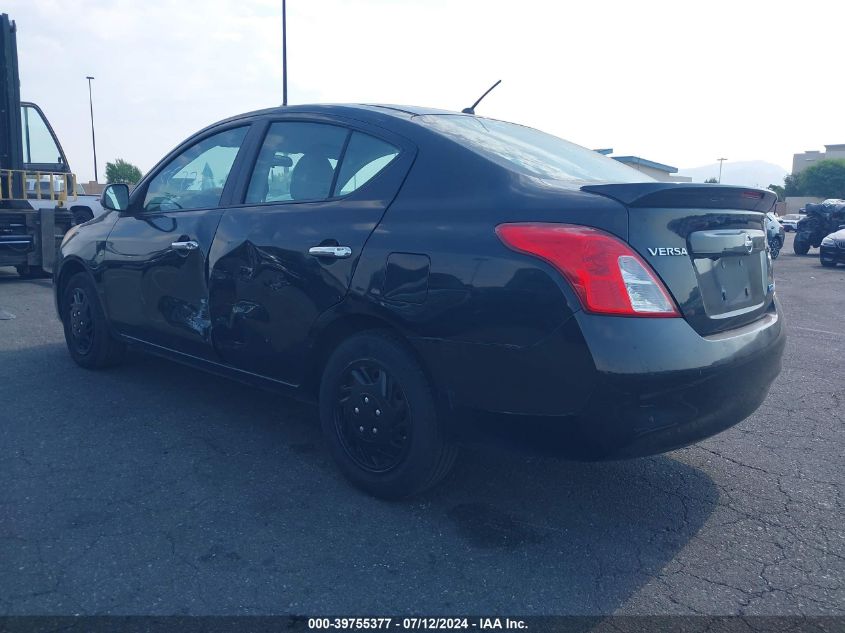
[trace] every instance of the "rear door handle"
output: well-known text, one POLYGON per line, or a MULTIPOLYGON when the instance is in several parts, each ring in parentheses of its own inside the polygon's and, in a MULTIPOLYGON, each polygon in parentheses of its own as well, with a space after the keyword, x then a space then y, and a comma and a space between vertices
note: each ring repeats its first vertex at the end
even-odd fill
POLYGON ((350 257, 352 253, 352 248, 345 246, 317 246, 309 248, 309 254, 318 257, 327 257, 339 259, 342 259, 350 257))
POLYGON ((176 241, 171 243, 171 247, 175 250, 182 252, 188 252, 193 251, 198 249, 199 245, 197 241, 191 240, 186 241, 176 241))

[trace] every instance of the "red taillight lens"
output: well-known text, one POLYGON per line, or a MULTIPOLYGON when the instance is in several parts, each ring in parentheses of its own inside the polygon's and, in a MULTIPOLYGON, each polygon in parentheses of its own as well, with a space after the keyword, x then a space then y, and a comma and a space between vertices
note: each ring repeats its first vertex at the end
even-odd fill
POLYGON ((627 316, 676 317, 680 315, 664 286, 643 260, 623 241, 601 230, 585 226, 551 223, 511 223, 498 225, 495 232, 505 245, 516 251, 535 256, 554 266, 571 283, 585 310, 595 313, 627 316))

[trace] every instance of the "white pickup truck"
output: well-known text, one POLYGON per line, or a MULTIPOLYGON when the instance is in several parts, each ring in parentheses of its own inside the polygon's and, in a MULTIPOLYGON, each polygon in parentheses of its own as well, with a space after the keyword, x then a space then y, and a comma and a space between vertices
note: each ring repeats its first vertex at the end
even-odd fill
POLYGON ((67 159, 54 131, 40 107, 33 103, 21 102, 21 113, 23 162, 27 173, 25 197, 28 203, 35 209, 55 207, 57 202, 71 213, 74 224, 81 224, 105 212, 99 201, 99 196, 86 194, 71 172, 67 159), (57 178, 48 174, 67 173, 67 178, 57 178))
MULTIPOLYGON (((26 277, 39 277, 51 274, 56 249, 65 233, 72 225, 86 222, 105 212, 97 196, 80 193, 75 176, 70 170, 60 143, 40 108, 32 103, 20 102, 20 146, 11 148, 23 157, 21 168, 6 168, 0 163, 0 266, 14 266, 20 275, 26 277)), ((8 146, 19 139, 6 137, 4 141, 8 146)))
POLYGON ((98 197, 81 193, 58 138, 41 109, 35 104, 21 101, 17 48, 17 26, 6 13, 0 13, 0 266, 14 266, 21 276, 36 277, 51 274, 57 247, 72 224, 84 223, 103 213, 98 197))

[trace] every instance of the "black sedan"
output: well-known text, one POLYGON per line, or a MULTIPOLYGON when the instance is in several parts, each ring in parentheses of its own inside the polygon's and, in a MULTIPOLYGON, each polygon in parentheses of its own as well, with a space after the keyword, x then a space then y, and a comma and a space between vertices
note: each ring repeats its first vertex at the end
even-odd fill
POLYGON ((845 227, 826 236, 822 241, 820 245, 820 263, 824 266, 833 267, 839 264, 845 264, 845 227))
POLYGON ((110 185, 102 198, 109 211, 66 235, 54 278, 56 302, 72 358, 84 368, 101 368, 119 361, 127 345, 253 384, 316 400, 328 446, 346 477, 372 494, 392 498, 418 493, 443 479, 457 457, 457 446, 479 431, 507 428, 518 438, 539 437, 544 447, 574 458, 605 459, 646 455, 687 445, 734 425, 758 408, 779 371, 786 333, 775 293, 764 221, 776 198, 771 192, 740 187, 656 182, 609 158, 531 128, 470 115, 412 107, 319 105, 277 108, 236 116, 200 131, 170 153, 129 193, 124 185, 110 185))

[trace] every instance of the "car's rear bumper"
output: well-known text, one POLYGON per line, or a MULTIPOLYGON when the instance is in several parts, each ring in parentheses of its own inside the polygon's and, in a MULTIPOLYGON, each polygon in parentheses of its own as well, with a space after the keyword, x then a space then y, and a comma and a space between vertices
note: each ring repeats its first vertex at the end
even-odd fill
POLYGON ((845 249, 835 247, 831 247, 822 245, 820 248, 820 261, 829 263, 832 262, 843 264, 845 264, 845 249))
MULTIPOLYGON (((486 383, 489 403, 497 406, 476 407, 470 424, 461 425, 461 434, 487 432, 491 436, 539 450, 581 459, 613 459, 660 453, 693 443, 737 424, 760 406, 779 371, 786 338, 781 314, 776 307, 759 320, 741 328, 706 337, 699 336, 683 319, 660 319, 603 317, 579 313, 570 321, 579 328, 592 360, 589 367, 576 357, 572 368, 559 341, 548 339, 531 355, 513 356, 510 366, 513 385, 539 383, 549 389, 550 377, 561 376, 558 386, 542 396, 541 406, 504 384, 486 383)), ((564 327, 555 336, 573 337, 564 327)))

